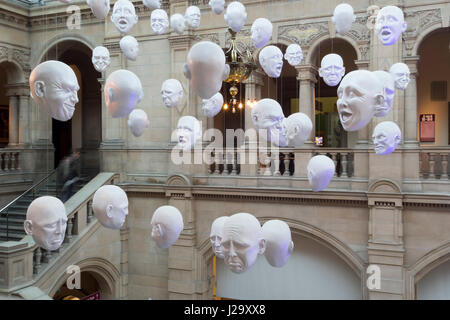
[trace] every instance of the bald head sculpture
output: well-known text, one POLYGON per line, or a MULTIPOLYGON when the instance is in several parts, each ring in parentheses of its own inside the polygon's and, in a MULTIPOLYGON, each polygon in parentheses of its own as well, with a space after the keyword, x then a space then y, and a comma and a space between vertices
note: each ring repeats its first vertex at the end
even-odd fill
POLYGON ((111 229, 120 229, 125 221, 126 217, 128 214, 128 199, 124 190, 117 186, 113 185, 104 185, 95 192, 92 203, 92 208, 95 216, 104 227, 111 229))
POLYGON ((331 180, 335 172, 335 165, 333 161, 328 157, 324 155, 319 155, 312 157, 308 163, 307 168, 308 181, 314 192, 322 191, 327 187, 331 180))
POLYGON ((294 244, 291 237, 291 232, 289 227, 286 222, 279 220, 268 220, 262 227, 262 231, 263 237, 266 243, 266 249, 264 254, 269 264, 274 267, 283 267, 287 262, 294 249, 294 244))
POLYGON ((321 68, 319 68, 319 75, 324 79, 325 83, 329 86, 336 86, 341 80, 345 73, 345 68, 343 64, 343 59, 339 55, 332 53, 333 54, 328 54, 324 56, 321 62, 321 68))
POLYGON ((407 23, 404 19, 404 15, 402 10, 395 6, 386 6, 379 10, 377 15, 374 30, 376 35, 381 43, 386 46, 392 45, 396 43, 398 39, 401 35, 407 28, 407 23))
POLYGON ((159 248, 167 248, 177 241, 181 232, 184 227, 182 215, 180 211, 176 207, 165 205, 167 206, 162 206, 156 209, 153 215, 151 220, 152 230, 151 237, 156 243, 159 248))
POLYGON ((259 61, 264 71, 269 77, 276 78, 280 76, 282 70, 283 64, 283 54, 281 50, 275 46, 271 45, 265 47, 260 51, 259 56, 259 61))
POLYGON ((383 121, 378 124, 375 128, 373 132, 372 138, 374 146, 375 151, 377 155, 386 155, 392 153, 396 149, 398 145, 401 141, 401 130, 395 122, 389 121, 383 121))
POLYGON ((110 62, 110 55, 109 51, 106 47, 100 46, 98 46, 94 48, 92 56, 92 62, 96 71, 101 72, 105 71, 108 66, 109 66, 110 62))
POLYGON ((127 34, 131 29, 138 21, 138 17, 135 10, 134 6, 132 2, 128 0, 118 0, 113 7, 113 11, 111 16, 111 20, 115 26, 118 31, 122 34, 127 34))
POLYGON ((223 217, 216 218, 213 222, 211 226, 210 236, 210 240, 214 254, 219 258, 222 259, 224 258, 223 251, 221 243, 222 243, 223 235, 223 231, 224 223, 230 218, 227 216, 221 216, 223 217))

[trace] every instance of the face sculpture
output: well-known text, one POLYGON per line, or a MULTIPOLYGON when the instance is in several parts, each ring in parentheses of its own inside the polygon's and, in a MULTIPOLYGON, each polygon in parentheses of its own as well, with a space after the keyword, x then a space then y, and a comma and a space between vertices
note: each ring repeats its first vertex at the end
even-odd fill
POLYGON ((267 19, 263 18, 259 18, 254 21, 252 25, 251 30, 252 35, 251 36, 253 43, 254 44, 256 48, 260 48, 266 45, 269 40, 270 40, 272 36, 273 28, 272 23, 267 19))
POLYGON ((110 0, 86 0, 87 3, 95 17, 99 19, 103 19, 107 16, 110 9, 110 0))
POLYGON ((184 116, 179 119, 177 126, 176 132, 178 144, 177 144, 176 148, 180 149, 184 151, 188 151, 192 149, 197 141, 201 139, 202 135, 200 122, 193 116, 184 116))
POLYGON ((262 235, 265 240, 266 244, 266 249, 264 254, 269 264, 274 267, 283 267, 287 262, 294 248, 294 244, 291 238, 291 232, 289 226, 284 221, 278 220, 268 220, 262 227, 262 235))
POLYGON ((24 222, 24 228, 26 233, 32 236, 37 245, 47 250, 53 251, 58 249, 61 245, 64 239, 67 223, 67 216, 65 207, 61 200, 51 196, 43 196, 32 201, 27 210, 26 219, 24 222))
POLYGON ((356 131, 366 126, 377 111, 383 108, 384 100, 383 84, 378 79, 372 72, 365 70, 357 70, 349 73, 344 77, 338 88, 337 92, 338 96, 337 105, 340 121, 345 131, 356 131))
POLYGON ((133 109, 144 97, 141 83, 138 77, 131 71, 120 69, 122 70, 117 70, 110 74, 107 79, 105 84, 104 91, 105 102, 110 114, 113 118, 118 118, 128 116, 133 109))
POLYGON ((170 25, 171 27, 176 33, 181 34, 185 31, 185 19, 183 15, 179 14, 173 14, 170 18, 170 25))
POLYGON ((97 46, 99 47, 94 48, 92 56, 92 62, 94 66, 94 67, 98 72, 102 72, 109 66, 110 62, 110 56, 109 52, 107 48, 102 46, 97 46))
POLYGON ((149 121, 147 115, 144 110, 140 109, 134 109, 130 114, 128 120, 128 126, 130 130, 135 137, 138 137, 142 135, 145 129, 149 127, 149 121))
POLYGON ((29 80, 31 95, 38 108, 44 110, 53 118, 60 121, 66 121, 72 118, 75 108, 75 104, 79 102, 77 92, 80 88, 74 71, 66 64, 58 61, 51 60, 42 63, 34 68, 30 75, 29 80))
POLYGON ((321 68, 319 68, 319 75, 324 78, 325 83, 329 86, 336 86, 341 80, 345 73, 345 67, 343 66, 343 62, 342 58, 338 55, 332 53, 324 56, 321 62, 321 68))
POLYGON ((376 110, 375 117, 384 117, 392 110, 395 91, 395 87, 394 80, 390 73, 385 71, 378 70, 373 72, 377 77, 379 81, 383 84, 384 92, 384 102, 382 106, 376 110))
POLYGON ((185 18, 187 24, 192 28, 194 28, 194 29, 199 27, 201 18, 201 14, 200 9, 196 6, 190 6, 186 9, 184 18, 185 18))
POLYGON ((178 209, 172 206, 165 205, 167 206, 162 206, 155 210, 151 220, 152 230, 151 237, 156 243, 158 247, 163 249, 167 248, 177 241, 181 232, 184 228, 183 219, 182 215, 178 209))
POLYGON ((375 128, 373 132, 372 138, 376 154, 379 155, 386 155, 392 153, 396 149, 398 145, 401 141, 401 131, 397 124, 391 121, 385 121, 378 124, 375 128))
POLYGON ((132 61, 136 61, 139 51, 139 46, 138 42, 133 36, 127 35, 122 38, 119 43, 120 47, 126 58, 132 61))
POLYGON ((392 76, 394 79, 396 88, 401 90, 405 90, 410 80, 410 71, 407 65, 403 63, 396 63, 391 66, 389 72, 392 76))
POLYGON ((210 0, 209 3, 208 3, 214 13, 219 15, 220 14, 224 11, 225 1, 226 0, 210 0))
POLYGON ((95 216, 104 227, 111 229, 120 229, 125 221, 126 217, 128 214, 128 199, 124 190, 117 186, 113 185, 104 185, 95 192, 92 203, 92 208, 95 216))
POLYGON ((281 134, 282 128, 282 122, 285 118, 281 107, 279 103, 275 100, 266 98, 259 101, 256 104, 252 109, 252 118, 253 124, 256 130, 265 129, 267 130, 267 139, 275 145, 286 146, 285 137, 281 134))
POLYGON ((222 49, 215 43, 208 41, 201 41, 192 46, 187 56, 187 62, 184 67, 184 74, 190 81, 190 85, 197 94, 203 99, 209 99, 218 92, 219 92, 222 86, 222 81, 228 77, 229 71, 229 66, 225 64, 225 55, 222 49))
POLYGON ((161 5, 162 0, 143 0, 143 4, 147 7, 151 9, 158 9, 162 6, 161 5))
POLYGON ((287 146, 294 147, 300 147, 305 141, 309 136, 312 130, 312 123, 308 116, 303 113, 298 112, 292 114, 283 120, 282 127, 282 133, 286 142, 287 146))
POLYGON ((303 59, 303 55, 301 47, 297 44, 292 44, 287 47, 284 57, 288 62, 290 65, 295 66, 299 65, 302 59, 303 59))
POLYGON ((262 234, 262 229, 258 220, 252 215, 248 213, 236 213, 228 218, 224 223, 223 232, 222 244, 224 259, 225 263, 231 271, 238 274, 247 271, 256 261, 258 254, 264 254, 266 244, 262 234))
POLYGON ((224 18, 229 27, 235 32, 239 32, 242 28, 244 26, 247 15, 247 13, 244 5, 241 3, 237 1, 232 1, 227 7, 226 12, 224 16, 224 18))
POLYGON ((259 61, 263 69, 268 76, 274 78, 278 78, 281 73, 283 65, 283 55, 281 51, 278 47, 272 45, 263 48, 259 54, 259 61))
POLYGON ((169 108, 171 108, 175 107, 182 101, 183 95, 183 89, 181 83, 176 79, 168 79, 163 82, 161 90, 161 94, 163 101, 164 105, 169 108))
POLYGON ((353 7, 348 4, 344 3, 340 3, 342 4, 337 5, 334 11, 332 19, 332 23, 334 24, 335 28, 338 33, 343 34, 349 31, 353 22, 355 21, 356 17, 354 14, 353 7))
POLYGON ((157 34, 163 34, 168 27, 169 25, 169 19, 167 14, 164 10, 160 9, 152 10, 150 22, 152 30, 157 34))
POLYGON ((212 249, 217 258, 223 259, 224 258, 223 251, 221 244, 223 237, 223 229, 224 223, 230 218, 227 216, 223 216, 214 220, 211 227, 210 237, 210 241, 212 246, 212 249))
POLYGON ((312 157, 308 163, 307 168, 309 184, 314 192, 322 191, 327 187, 331 180, 335 172, 335 165, 333 161, 329 157, 322 155, 319 155, 312 157))
POLYGON ((219 92, 213 96, 209 99, 203 99, 202 105, 202 109, 204 113, 205 117, 212 118, 217 115, 220 111, 224 102, 223 95, 219 92))
POLYGON ((114 24, 117 30, 122 34, 127 34, 131 29, 138 21, 138 17, 136 14, 135 9, 132 3, 128 0, 118 0, 113 7, 113 12, 111 16, 111 20, 114 24))
POLYGON ((395 6, 387 6, 379 10, 376 19, 374 30, 376 35, 381 43, 386 46, 395 44, 400 36, 407 28, 407 24, 404 20, 404 16, 403 11, 399 8, 395 6))

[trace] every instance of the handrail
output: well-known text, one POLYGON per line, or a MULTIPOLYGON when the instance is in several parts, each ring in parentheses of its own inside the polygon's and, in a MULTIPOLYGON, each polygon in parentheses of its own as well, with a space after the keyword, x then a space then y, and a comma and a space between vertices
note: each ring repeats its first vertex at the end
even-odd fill
POLYGON ((0 213, 7 209, 10 206, 17 201, 26 194, 38 186, 53 175, 56 171, 57 170, 53 170, 46 176, 40 180, 35 184, 34 184, 30 187, 24 192, 20 195, 11 201, 1 209, 0 208, 0 213))

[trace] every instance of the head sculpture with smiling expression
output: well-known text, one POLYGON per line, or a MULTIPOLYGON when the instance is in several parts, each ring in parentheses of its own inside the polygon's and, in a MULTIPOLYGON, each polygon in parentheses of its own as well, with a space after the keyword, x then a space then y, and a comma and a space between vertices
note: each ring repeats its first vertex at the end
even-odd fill
POLYGON ((109 50, 105 47, 101 46, 97 46, 93 51, 92 58, 92 62, 93 64, 95 69, 99 72, 103 72, 109 66, 110 62, 110 57, 109 50))
POLYGON ((32 97, 38 108, 45 111, 53 118, 60 121, 66 121, 72 118, 75 108, 75 104, 79 102, 77 93, 80 88, 77 79, 75 72, 66 64, 59 61, 50 60, 42 63, 35 67, 31 73, 29 79, 30 90, 32 97))
POLYGON ((115 26, 118 31, 122 34, 127 34, 131 29, 138 21, 138 17, 136 14, 135 9, 133 3, 128 0, 118 0, 113 7, 113 11, 111 16, 111 20, 115 26))
POLYGON ((150 21, 151 27, 154 32, 159 35, 159 34, 163 34, 165 32, 169 25, 169 19, 167 14, 164 10, 160 9, 157 9, 152 11, 150 21))
POLYGON ((126 193, 120 187, 113 185, 104 185, 95 192, 92 203, 92 208, 97 219, 105 227, 111 229, 120 229, 125 221, 126 217, 128 214, 128 199, 126 193))
POLYGON ((366 126, 370 121, 377 111, 383 108, 384 100, 384 93, 383 84, 378 80, 377 76, 370 71, 364 70, 358 70, 348 73, 342 80, 337 91, 338 96, 337 105, 340 121, 345 131, 356 131, 366 126))
POLYGON ((37 245, 47 250, 52 251, 58 249, 61 245, 64 239, 67 223, 67 216, 65 207, 61 200, 51 196, 42 196, 32 201, 27 210, 26 219, 24 222, 24 228, 26 233, 32 236, 37 245))

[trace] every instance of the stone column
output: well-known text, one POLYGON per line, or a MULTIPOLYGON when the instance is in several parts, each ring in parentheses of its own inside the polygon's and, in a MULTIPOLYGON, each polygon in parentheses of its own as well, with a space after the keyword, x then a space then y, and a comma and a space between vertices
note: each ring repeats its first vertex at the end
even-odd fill
MULTIPOLYGON (((368 148, 368 146, 370 138, 370 132, 369 134, 370 128, 370 121, 369 124, 357 132, 358 136, 357 145, 356 143, 356 148, 368 148)), ((358 70, 369 70, 369 66, 370 62, 369 60, 358 60, 354 62, 358 68, 358 70)))
POLYGON ((313 138, 315 135, 315 109, 314 92, 315 84, 317 81, 317 75, 318 73, 317 68, 311 65, 301 65, 296 67, 297 73, 298 71, 297 78, 299 82, 299 100, 300 102, 299 111, 306 114, 311 120, 313 124, 313 128, 309 137, 305 140, 305 145, 311 147, 313 144, 313 138))
POLYGON ((30 124, 30 116, 29 118, 30 113, 29 96, 25 94, 26 95, 20 95, 19 98, 19 144, 22 145, 26 146, 30 144, 30 129, 31 131, 30 124))
POLYGON ((9 95, 9 141, 8 146, 9 148, 13 147, 17 147, 19 142, 19 111, 18 96, 14 95, 9 95))
MULTIPOLYGON (((417 119, 418 119, 417 112, 417 82, 416 80, 418 76, 417 64, 419 60, 419 57, 413 57, 409 58, 405 58, 404 63, 408 65, 410 72, 410 81, 404 93, 405 97, 405 111, 404 136, 404 148, 418 148, 417 128, 418 124, 417 119)), ((397 92, 401 92, 399 89, 397 92)))
POLYGON ((261 88, 264 84, 263 79, 264 76, 263 71, 258 69, 253 71, 247 80, 244 81, 245 87, 245 125, 244 130, 251 129, 249 128, 254 128, 251 116, 252 107, 251 107, 246 104, 247 100, 261 100, 261 88))

